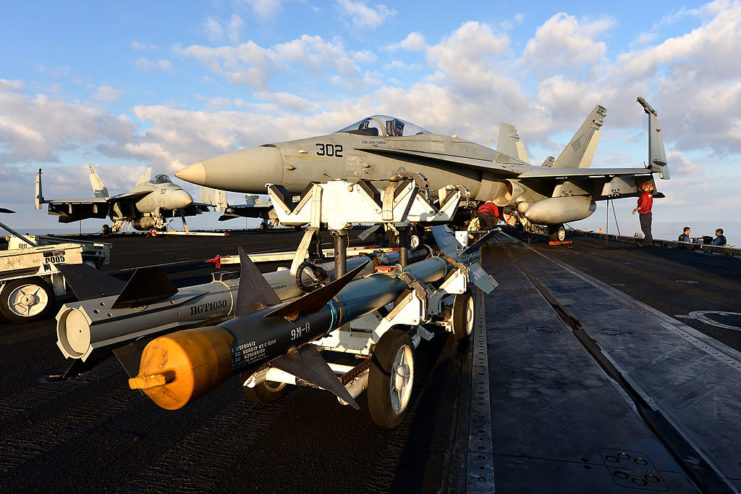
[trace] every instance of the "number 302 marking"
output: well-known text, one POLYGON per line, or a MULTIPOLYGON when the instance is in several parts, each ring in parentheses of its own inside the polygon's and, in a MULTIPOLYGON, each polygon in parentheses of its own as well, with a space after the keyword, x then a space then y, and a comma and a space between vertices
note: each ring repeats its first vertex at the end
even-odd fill
POLYGON ((316 145, 318 149, 316 154, 319 156, 327 156, 342 157, 343 147, 342 145, 325 144, 317 143, 316 145))

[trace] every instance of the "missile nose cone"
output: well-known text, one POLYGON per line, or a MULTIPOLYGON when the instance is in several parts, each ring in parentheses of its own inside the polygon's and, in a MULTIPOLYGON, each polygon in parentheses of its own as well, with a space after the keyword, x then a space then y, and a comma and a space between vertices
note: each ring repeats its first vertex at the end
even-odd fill
POLYGON ((204 166, 202 162, 198 162, 193 164, 186 167, 175 174, 179 178, 185 181, 200 185, 204 185, 206 176, 206 171, 204 166))
POLYGON ((190 182, 214 188, 238 192, 265 193, 265 183, 283 183, 283 160, 280 150, 274 147, 261 146, 256 148, 250 148, 224 154, 201 161, 185 168, 176 174, 177 177, 190 182))

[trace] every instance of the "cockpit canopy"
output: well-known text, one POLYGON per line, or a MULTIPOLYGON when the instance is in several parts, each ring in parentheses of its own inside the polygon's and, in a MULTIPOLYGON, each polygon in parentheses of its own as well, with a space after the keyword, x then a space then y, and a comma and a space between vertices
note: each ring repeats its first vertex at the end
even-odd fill
POLYGON ((154 177, 153 182, 154 184, 158 184, 171 183, 170 179, 167 175, 163 174, 159 174, 154 177))
POLYGON ((343 132, 371 136, 383 136, 387 137, 400 136, 409 136, 429 133, 428 131, 414 124, 395 117, 384 115, 374 115, 363 119, 336 132, 339 133, 343 132))

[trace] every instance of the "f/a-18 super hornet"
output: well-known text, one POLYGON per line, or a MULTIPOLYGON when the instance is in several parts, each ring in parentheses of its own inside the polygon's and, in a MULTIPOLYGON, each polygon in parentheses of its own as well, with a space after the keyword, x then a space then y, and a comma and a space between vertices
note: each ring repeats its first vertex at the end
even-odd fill
POLYGON ((380 115, 368 117, 329 135, 265 145, 224 154, 192 164, 177 173, 177 177, 190 182, 215 188, 241 192, 262 192, 267 183, 280 184, 292 193, 302 192, 309 182, 330 179, 362 179, 383 180, 409 173, 418 173, 427 179, 429 188, 434 191, 450 186, 464 186, 474 201, 492 201, 510 218, 515 218, 524 224, 545 225, 553 237, 564 235, 563 223, 584 219, 595 211, 597 200, 638 196, 640 185, 647 182, 656 190, 653 174, 658 173, 663 180, 670 178, 657 112, 642 98, 637 99, 648 115, 649 131, 649 162, 644 168, 590 168, 607 110, 597 104, 558 158, 548 157, 540 167, 532 165, 514 126, 502 123, 496 150, 453 136, 437 135, 397 118, 380 115))
POLYGON ((136 186, 128 192, 114 196, 110 196, 107 188, 97 173, 91 163, 89 178, 95 196, 91 198, 48 200, 43 198, 41 179, 42 170, 40 168, 36 180, 35 209, 41 209, 43 204, 48 204, 48 214, 59 216, 59 222, 67 223, 90 218, 111 218, 112 226, 104 225, 104 233, 111 231, 119 231, 129 224, 137 230, 162 230, 167 226, 167 218, 181 217, 186 228, 185 216, 190 216, 209 211, 209 204, 195 203, 190 194, 177 185, 172 183, 168 175, 158 174, 151 178, 151 167, 137 181, 136 186))

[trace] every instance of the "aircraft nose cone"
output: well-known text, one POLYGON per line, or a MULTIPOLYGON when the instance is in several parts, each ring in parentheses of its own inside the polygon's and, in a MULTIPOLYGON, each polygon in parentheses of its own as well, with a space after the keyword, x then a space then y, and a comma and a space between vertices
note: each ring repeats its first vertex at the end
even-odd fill
POLYGON ((192 198, 189 193, 183 190, 177 190, 172 193, 171 201, 173 206, 172 209, 179 209, 184 208, 188 206, 193 202, 192 198))
POLYGON ((179 178, 185 181, 200 185, 204 185, 206 175, 205 168, 202 162, 198 162, 193 164, 186 167, 175 174, 179 178))
POLYGON ((177 177, 189 182, 214 188, 238 192, 265 193, 265 183, 283 183, 283 162, 279 149, 272 147, 258 147, 245 149, 221 155, 198 162, 185 168, 176 174, 177 177))

